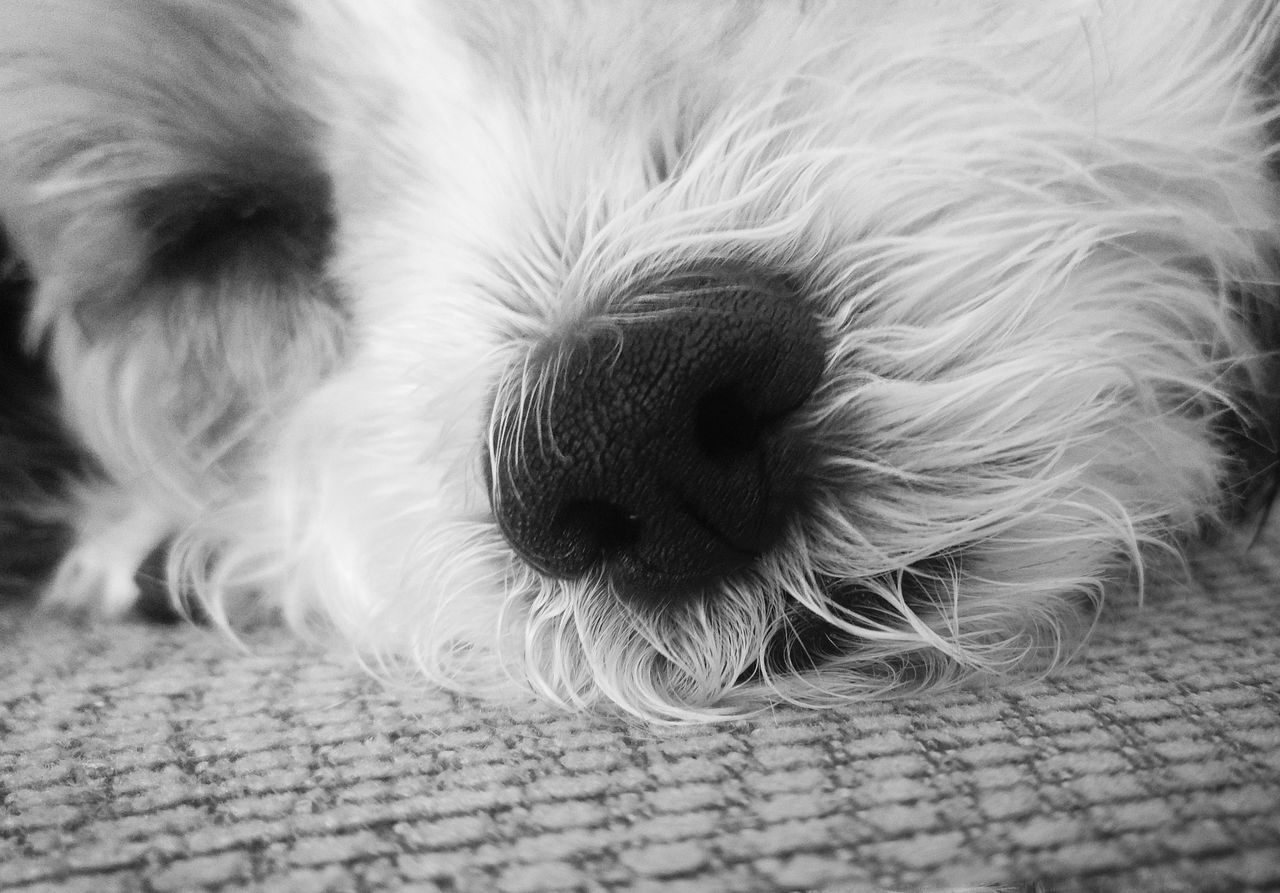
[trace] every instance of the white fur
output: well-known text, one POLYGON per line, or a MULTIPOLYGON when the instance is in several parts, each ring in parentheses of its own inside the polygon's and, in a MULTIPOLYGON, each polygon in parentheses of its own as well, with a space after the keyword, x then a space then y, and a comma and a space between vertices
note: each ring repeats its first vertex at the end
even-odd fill
MULTIPOLYGON (((18 51, 34 24, 0 35, 0 151, 12 178, 0 210, 43 283, 37 334, 50 334, 78 429, 120 486, 141 492, 180 534, 170 560, 174 583, 233 626, 240 597, 267 598, 294 627, 344 642, 382 672, 414 671, 435 684, 492 694, 527 689, 574 708, 609 700, 641 718, 689 720, 745 713, 774 698, 815 705, 1055 664, 1068 654, 1106 592, 1140 580, 1148 559, 1219 514, 1228 458, 1212 426, 1232 405, 1259 349, 1227 296, 1239 284, 1272 282, 1277 197, 1266 173, 1272 147, 1256 77, 1279 20, 1270 0, 1099 0, 920 2, 742 5, 428 3, 423 0, 297 0, 280 19, 288 41, 278 89, 316 122, 320 156, 334 182, 339 236, 330 269, 352 317, 340 345, 318 330, 285 356, 294 364, 252 378, 253 407, 232 436, 205 437, 201 423, 146 426, 129 387, 177 389, 159 404, 166 420, 192 401, 183 379, 159 385, 171 359, 158 333, 100 363, 77 339, 57 289, 119 241, 102 192, 166 174, 165 139, 137 149, 106 139, 51 166, 36 159, 40 145, 137 112, 92 107, 89 94, 57 93, 37 126, 27 120, 40 75, 18 51), (729 259, 761 264, 799 280, 833 347, 825 376, 801 423, 821 447, 820 496, 765 562, 733 586, 654 615, 629 606, 603 581, 543 578, 514 555, 491 518, 483 468, 488 441, 503 438, 505 396, 550 385, 540 348, 569 334, 608 326, 628 311, 629 285, 692 263, 729 259), (737 683, 799 606, 858 638, 858 647, 815 671, 737 683), (836 604, 831 581, 859 585, 898 619, 893 623, 836 604), (912 608, 902 591, 924 584, 933 608, 912 608), (99 245, 99 254, 68 258, 77 241, 99 245), (911 582, 932 558, 934 580, 911 582)), ((147 33, 139 3, 99 0, 121 48, 147 33)), ((234 4, 225 15, 250 31, 252 4, 234 4)), ((21 20, 47 3, 16 3, 21 20)), ((59 2, 63 20, 89 21, 59 2)))

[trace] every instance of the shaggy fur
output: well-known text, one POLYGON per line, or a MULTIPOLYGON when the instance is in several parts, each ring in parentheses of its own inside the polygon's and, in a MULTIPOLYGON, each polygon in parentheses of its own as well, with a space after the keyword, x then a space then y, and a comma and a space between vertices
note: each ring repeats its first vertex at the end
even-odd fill
MULTIPOLYGON (((45 587, 46 602, 117 614, 133 602, 137 564, 168 540, 171 590, 228 629, 257 606, 353 650, 373 667, 472 692, 530 691, 575 708, 607 701, 649 720, 689 720, 743 714, 775 699, 818 705, 1054 666, 1074 648, 1106 595, 1141 584, 1154 556, 1255 509, 1273 477, 1276 203, 1272 58, 1280 12, 1273 0, 982 0, 779 4, 529 3, 415 0, 14 0, 0 10, 0 218, 36 288, 25 344, 44 351, 58 387, 58 409, 88 457, 32 508, 29 486, 1 494, 0 534, 15 536, 17 516, 65 520, 76 539, 45 587), (814 321, 824 354, 816 385, 785 422, 803 454, 776 537, 744 569, 639 599, 610 572, 556 573, 525 556, 499 521, 514 468, 557 437, 546 431, 581 343, 629 343, 649 320, 747 280, 814 321)), ((31 455, 19 449, 0 457, 0 484, 32 480, 31 455)), ((30 391, 4 366, 5 424, 30 391)))

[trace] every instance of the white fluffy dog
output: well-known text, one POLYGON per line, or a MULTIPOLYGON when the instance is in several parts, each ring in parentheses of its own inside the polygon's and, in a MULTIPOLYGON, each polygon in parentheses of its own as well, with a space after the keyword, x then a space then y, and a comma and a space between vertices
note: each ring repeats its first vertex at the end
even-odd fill
POLYGON ((1275 0, 835 0, 802 4, 407 0, 9 0, 0 7, 0 213, 14 263, 6 303, 30 290, 23 341, 51 372, 57 395, 43 396, 30 361, 8 356, 0 389, 0 559, 29 571, 32 545, 75 531, 44 591, 45 603, 116 614, 134 603, 138 565, 163 544, 174 598, 229 628, 257 604, 299 629, 345 643, 373 666, 471 692, 532 691, 574 708, 608 701, 650 720, 739 716, 773 700, 820 705, 1052 665, 1072 650, 1107 592, 1140 585, 1153 555, 1265 503, 1273 476, 1277 218, 1274 58, 1280 10, 1275 0), (58 446, 54 412, 79 453, 58 446))

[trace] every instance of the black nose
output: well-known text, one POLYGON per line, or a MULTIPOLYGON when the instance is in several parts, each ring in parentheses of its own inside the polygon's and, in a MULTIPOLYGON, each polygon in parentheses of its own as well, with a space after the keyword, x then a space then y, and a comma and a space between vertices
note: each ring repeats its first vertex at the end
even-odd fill
POLYGON ((642 309, 605 332, 561 348, 519 406, 500 406, 490 465, 492 505, 505 537, 525 560, 545 574, 569 579, 603 571, 623 593, 664 596, 719 579, 751 563, 775 542, 800 494, 809 457, 791 419, 816 386, 824 366, 824 347, 817 323, 793 291, 774 283, 721 277, 692 279, 658 288, 642 309))

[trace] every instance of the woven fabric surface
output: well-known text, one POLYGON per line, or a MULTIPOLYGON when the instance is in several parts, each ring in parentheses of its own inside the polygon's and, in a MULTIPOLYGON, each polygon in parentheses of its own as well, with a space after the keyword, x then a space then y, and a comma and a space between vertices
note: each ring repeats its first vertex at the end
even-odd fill
POLYGON ((0 612, 0 890, 453 890, 931 890, 1038 880, 1049 890, 1256 890, 1280 888, 1280 553, 1273 538, 1246 551, 1223 545, 1194 558, 1190 584, 1162 584, 1141 608, 1128 604, 1109 613, 1082 658, 1046 681, 814 713, 781 709, 754 722, 676 729, 644 727, 612 717, 564 715, 544 707, 498 708, 435 693, 390 691, 354 669, 272 632, 245 655, 209 632, 181 626, 76 624, 11 607, 0 612))

